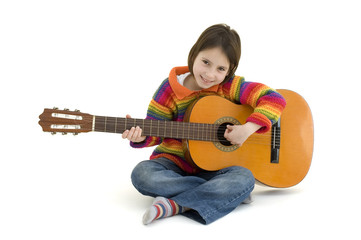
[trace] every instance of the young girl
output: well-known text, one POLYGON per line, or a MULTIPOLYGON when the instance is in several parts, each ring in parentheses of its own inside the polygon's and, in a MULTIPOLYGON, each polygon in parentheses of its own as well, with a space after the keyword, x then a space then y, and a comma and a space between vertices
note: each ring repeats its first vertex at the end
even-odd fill
MULTIPOLYGON (((224 24, 219 24, 207 28, 201 35, 190 51, 187 67, 176 67, 172 69, 167 79, 163 81, 151 100, 147 113, 147 119, 174 121, 182 121, 188 105, 200 97, 211 95, 219 95, 236 103, 249 105, 253 107, 254 111, 243 125, 228 126, 223 136, 233 144, 242 145, 250 135, 256 132, 263 133, 269 131, 272 125, 277 122, 286 104, 284 98, 274 90, 260 83, 246 82, 243 77, 235 76, 241 53, 240 39, 236 31, 224 24)), ((246 168, 239 166, 233 166, 216 171, 206 171, 194 168, 185 160, 182 148, 182 141, 178 139, 142 136, 142 129, 134 127, 122 134, 122 138, 130 140, 131 147, 138 148, 149 147, 158 145, 150 157, 151 161, 147 160, 139 163, 134 169, 131 176, 133 185, 142 194, 155 197, 153 204, 145 213, 143 217, 143 223, 148 224, 158 219, 181 214, 207 225, 229 213, 242 203, 247 203, 251 201, 250 194, 254 188, 255 180, 251 172, 246 168)))

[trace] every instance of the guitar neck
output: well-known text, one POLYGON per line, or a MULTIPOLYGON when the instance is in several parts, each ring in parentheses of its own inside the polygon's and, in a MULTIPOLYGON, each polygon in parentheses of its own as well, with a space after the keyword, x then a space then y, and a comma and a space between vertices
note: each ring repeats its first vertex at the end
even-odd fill
POLYGON ((121 118, 101 116, 93 116, 93 131, 100 132, 116 133, 121 134, 126 130, 128 130, 134 127, 139 126, 142 130, 142 135, 147 136, 151 136, 169 138, 185 139, 205 141, 218 141, 218 132, 221 126, 214 124, 192 123, 185 122, 153 120, 145 119, 125 118, 121 118))

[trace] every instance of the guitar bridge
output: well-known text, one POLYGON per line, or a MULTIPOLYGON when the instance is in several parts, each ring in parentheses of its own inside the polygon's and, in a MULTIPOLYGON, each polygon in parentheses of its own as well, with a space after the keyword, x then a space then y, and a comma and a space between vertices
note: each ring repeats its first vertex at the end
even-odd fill
POLYGON ((271 147, 271 163, 279 164, 279 154, 280 146, 281 128, 280 124, 281 120, 280 118, 277 123, 276 123, 272 126, 272 130, 271 147))

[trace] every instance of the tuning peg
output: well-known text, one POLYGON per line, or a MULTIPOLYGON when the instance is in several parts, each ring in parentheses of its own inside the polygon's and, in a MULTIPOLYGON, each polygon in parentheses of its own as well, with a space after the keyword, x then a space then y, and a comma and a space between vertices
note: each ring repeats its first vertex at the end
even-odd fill
POLYGON ((53 110, 58 110, 58 107, 53 107, 53 110))
POLYGON ((52 135, 56 135, 56 132, 51 132, 52 135))
POLYGON ((74 112, 80 112, 80 110, 76 109, 75 108, 74 112))
POLYGON ((79 134, 77 133, 73 133, 74 136, 77 136, 79 134))
POLYGON ((64 111, 69 111, 69 109, 68 108, 64 108, 64 111))
POLYGON ((67 132, 63 132, 62 135, 67 135, 67 132))

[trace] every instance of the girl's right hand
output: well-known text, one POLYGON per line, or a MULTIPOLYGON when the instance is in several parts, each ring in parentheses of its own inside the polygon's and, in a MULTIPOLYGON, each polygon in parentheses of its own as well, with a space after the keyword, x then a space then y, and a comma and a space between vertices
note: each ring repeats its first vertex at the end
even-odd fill
MULTIPOLYGON (((125 130, 122 135, 123 140, 124 139, 128 139, 130 141, 137 143, 141 142, 145 140, 146 136, 142 136, 142 130, 138 125, 137 127, 133 127, 129 130, 125 130)), ((131 118, 131 116, 127 114, 126 117, 127 118, 131 118)))

